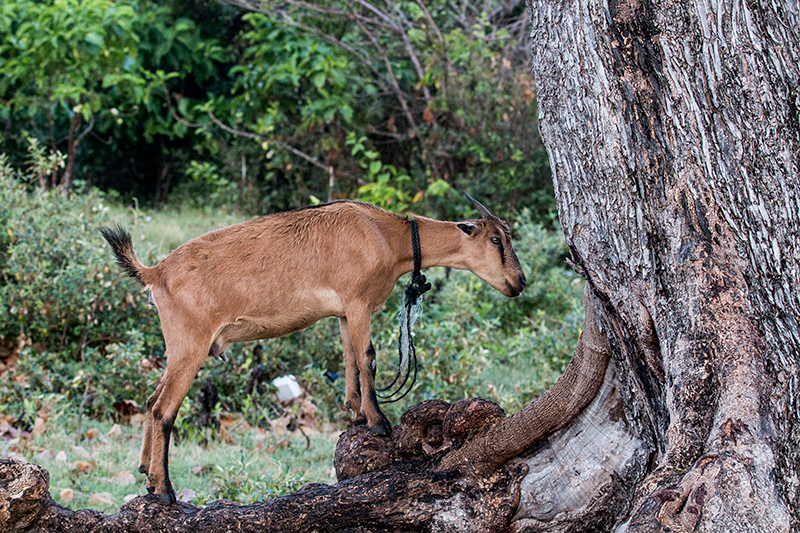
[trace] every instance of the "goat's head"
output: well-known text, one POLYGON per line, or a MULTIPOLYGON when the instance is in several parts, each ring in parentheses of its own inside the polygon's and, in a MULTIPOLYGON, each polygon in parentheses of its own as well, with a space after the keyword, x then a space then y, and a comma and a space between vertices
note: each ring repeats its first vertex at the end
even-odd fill
POLYGON ((459 229, 465 234, 464 253, 470 270, 479 277, 506 296, 511 297, 516 297, 523 291, 526 285, 526 278, 511 242, 511 238, 507 223, 490 213, 488 209, 468 195, 466 195, 472 204, 479 212, 481 219, 462 222, 458 224, 459 229))

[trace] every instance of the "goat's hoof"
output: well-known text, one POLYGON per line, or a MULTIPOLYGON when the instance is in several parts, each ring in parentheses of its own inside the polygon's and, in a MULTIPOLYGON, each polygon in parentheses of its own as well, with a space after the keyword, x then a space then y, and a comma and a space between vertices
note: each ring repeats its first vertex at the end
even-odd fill
POLYGON ((356 418, 352 421, 355 426, 359 426, 367 424, 367 419, 365 418, 356 418))
POLYGON ((166 494, 157 494, 158 502, 163 505, 170 505, 176 503, 177 499, 175 495, 174 491, 170 491, 166 494))
POLYGON ((147 467, 144 465, 140 465, 138 469, 138 472, 141 474, 146 474, 147 472, 147 467))
POLYGON ((374 427, 370 427, 370 433, 377 436, 392 436, 392 427, 388 420, 383 420, 380 424, 374 427))
POLYGON ((155 487, 153 486, 148 486, 146 487, 148 494, 154 494, 155 492, 155 487))
POLYGON ((345 408, 351 412, 353 416, 358 416, 361 410, 360 405, 360 401, 353 401, 349 400, 345 402, 345 408))

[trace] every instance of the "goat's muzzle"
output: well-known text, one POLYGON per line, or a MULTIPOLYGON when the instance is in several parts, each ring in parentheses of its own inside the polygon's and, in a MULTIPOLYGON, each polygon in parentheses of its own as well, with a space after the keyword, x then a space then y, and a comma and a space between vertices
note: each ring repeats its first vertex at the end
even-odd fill
POLYGON ((517 297, 522 293, 526 286, 526 278, 524 274, 520 274, 517 280, 517 283, 512 285, 507 279, 505 283, 507 291, 501 291, 505 296, 510 297, 517 297))

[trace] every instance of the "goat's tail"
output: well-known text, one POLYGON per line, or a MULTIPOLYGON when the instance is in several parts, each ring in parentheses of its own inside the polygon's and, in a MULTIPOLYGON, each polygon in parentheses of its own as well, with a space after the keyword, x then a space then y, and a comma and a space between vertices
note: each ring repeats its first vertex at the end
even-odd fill
POLYGON ((143 286, 147 286, 148 282, 145 279, 144 272, 149 269, 139 261, 134 251, 131 235, 122 226, 117 225, 109 227, 104 227, 100 228, 101 234, 110 245, 115 256, 118 264, 124 271, 129 276, 136 279, 143 286))

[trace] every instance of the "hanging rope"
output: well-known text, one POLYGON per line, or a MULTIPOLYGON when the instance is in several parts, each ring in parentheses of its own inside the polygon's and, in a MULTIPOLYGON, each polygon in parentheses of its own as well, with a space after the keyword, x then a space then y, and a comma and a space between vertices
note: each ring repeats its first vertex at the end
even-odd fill
POLYGON ((394 380, 387 387, 377 390, 381 393, 394 389, 390 394, 384 395, 378 394, 381 403, 393 403, 402 399, 410 392, 416 381, 418 368, 416 354, 411 331, 413 325, 421 313, 422 295, 430 289, 431 285, 421 271, 421 253, 417 223, 414 219, 410 219, 410 223, 414 264, 414 271, 403 292, 399 317, 401 322, 398 343, 398 365, 394 380), (405 391, 403 392, 411 374, 413 366, 413 376, 405 391))

